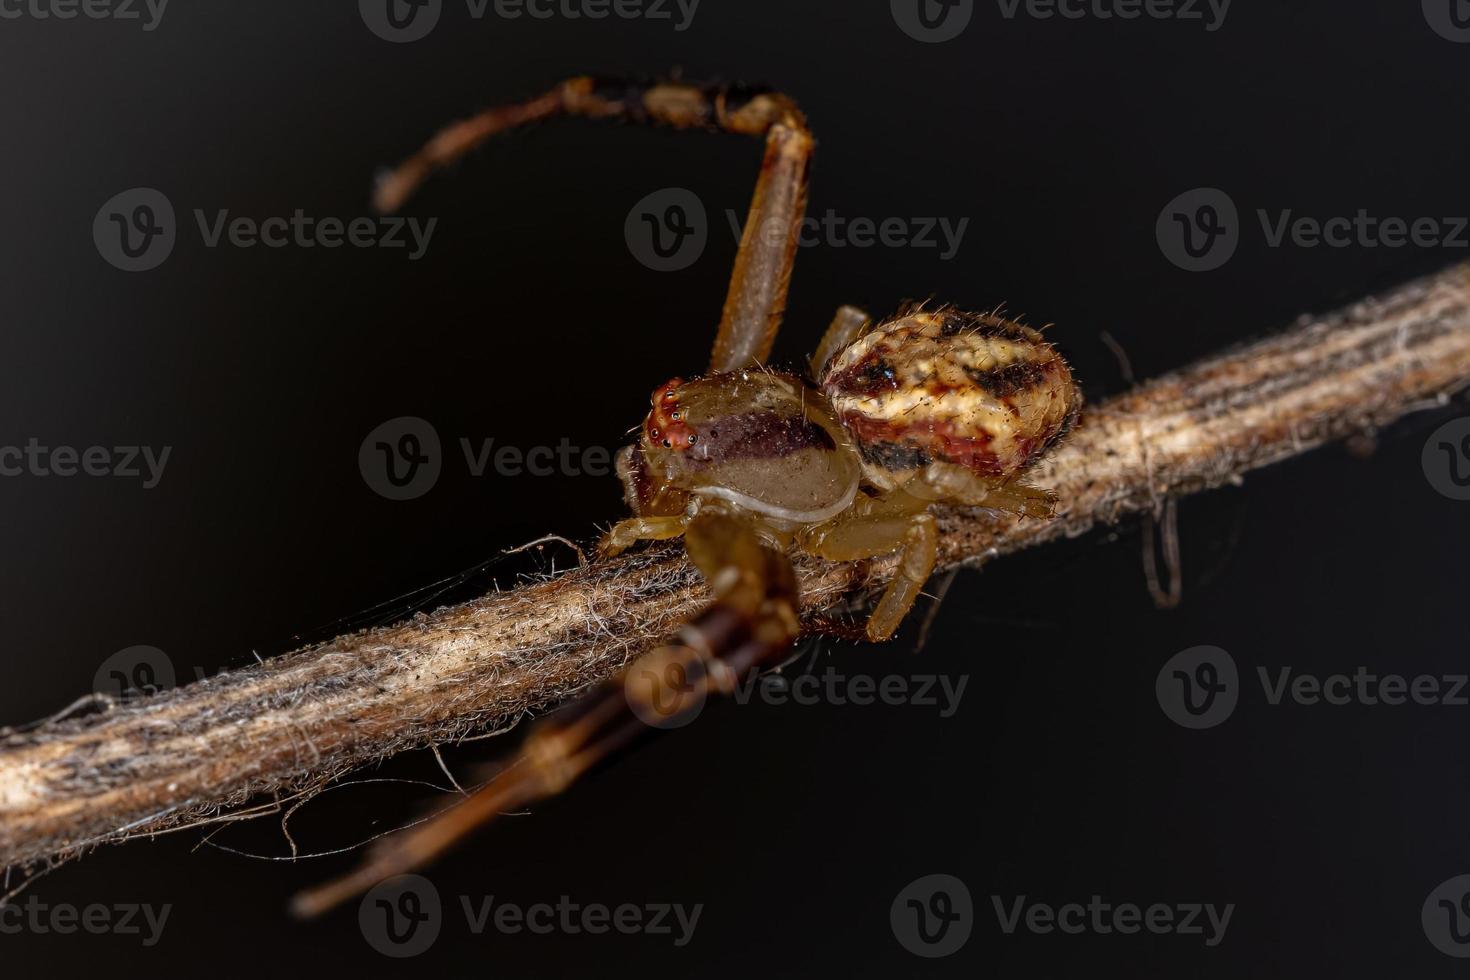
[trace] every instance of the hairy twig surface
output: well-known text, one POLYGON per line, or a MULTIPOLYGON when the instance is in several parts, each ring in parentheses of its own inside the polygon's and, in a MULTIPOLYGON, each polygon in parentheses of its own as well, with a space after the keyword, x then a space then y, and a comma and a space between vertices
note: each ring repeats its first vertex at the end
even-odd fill
MULTIPOLYGON (((261 794, 284 795, 318 787, 345 771, 391 754, 494 728, 548 707, 612 672, 672 631, 700 607, 706 592, 677 546, 638 551, 387 627, 363 631, 186 686, 23 730, 0 731, 0 867, 69 856, 99 843, 204 821, 261 794)), ((1436 403, 1470 381, 1470 266, 1461 265, 1262 341, 1212 357, 1093 407, 1062 447, 1034 471, 1032 482, 1059 491, 1059 516, 1045 523, 953 509, 941 513, 942 566, 977 565, 1002 554, 1070 535, 1134 512, 1157 512, 1169 498, 1240 480, 1242 474, 1436 403)), ((889 562, 859 566, 803 561, 799 567, 807 611, 825 607, 887 578, 889 562)))

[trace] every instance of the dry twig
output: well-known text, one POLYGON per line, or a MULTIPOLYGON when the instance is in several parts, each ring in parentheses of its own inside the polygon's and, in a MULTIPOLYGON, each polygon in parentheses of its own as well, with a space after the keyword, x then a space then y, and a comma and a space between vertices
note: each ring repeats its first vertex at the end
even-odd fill
MULTIPOLYGON (((0 734, 0 866, 66 857, 101 842, 156 832, 207 819, 256 796, 314 789, 338 774, 393 753, 499 727, 567 698, 666 636, 701 605, 705 592, 677 546, 645 550, 382 628, 365 631, 100 712, 0 734)), ((1239 480, 1244 473, 1437 403, 1470 380, 1470 265, 1462 265, 1258 343, 1219 355, 1095 406, 1061 449, 1035 471, 1035 482, 1060 492, 1060 516, 1048 523, 953 510, 941 514, 943 566, 976 565, 1001 554, 1081 532, 1137 511, 1158 513, 1166 499, 1239 480)), ((884 561, 866 569, 805 560, 800 567, 806 608, 814 611, 887 577, 884 561)))

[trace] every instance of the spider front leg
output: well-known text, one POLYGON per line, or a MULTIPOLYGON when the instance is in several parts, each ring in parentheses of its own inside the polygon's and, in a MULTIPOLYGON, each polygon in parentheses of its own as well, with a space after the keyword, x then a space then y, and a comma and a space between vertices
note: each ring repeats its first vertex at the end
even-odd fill
POLYGON ((670 516, 632 517, 618 522, 603 536, 598 545, 598 553, 603 557, 611 557, 619 554, 641 540, 668 540, 684 534, 689 525, 689 517, 682 515, 670 516))
POLYGON ((798 532, 797 543, 806 552, 834 561, 852 561, 880 556, 901 548, 897 569, 865 626, 866 638, 875 642, 890 638, 913 606, 936 565, 938 536, 934 516, 928 512, 928 501, 898 490, 877 498, 860 498, 850 510, 829 522, 798 532))
POLYGON ((782 321, 806 203, 810 162, 814 141, 795 105, 770 127, 763 165, 741 239, 710 364, 710 372, 728 372, 766 361, 782 321))
POLYGON ((750 671, 780 659, 799 634, 797 581, 785 553, 766 547, 753 524, 726 514, 705 512, 689 522, 686 534, 690 556, 710 584, 714 597, 710 607, 680 630, 678 643, 660 647, 564 710, 537 722, 517 755, 492 780, 461 803, 412 828, 383 839, 359 869, 342 878, 298 895, 292 909, 301 917, 316 916, 387 879, 416 869, 439 857, 470 832, 507 812, 556 795, 593 767, 607 761, 651 733, 691 721, 710 693, 729 693, 750 671))
POLYGON ((398 209, 433 172, 449 166, 493 136, 517 127, 563 115, 620 119, 681 129, 702 128, 766 137, 766 153, 739 247, 711 359, 710 372, 733 371, 766 361, 781 323, 806 202, 808 175, 814 140, 802 113, 790 97, 761 88, 737 85, 701 85, 672 81, 643 82, 583 76, 569 79, 543 95, 522 103, 494 107, 443 129, 420 150, 381 178, 374 196, 376 208, 387 213, 398 209))

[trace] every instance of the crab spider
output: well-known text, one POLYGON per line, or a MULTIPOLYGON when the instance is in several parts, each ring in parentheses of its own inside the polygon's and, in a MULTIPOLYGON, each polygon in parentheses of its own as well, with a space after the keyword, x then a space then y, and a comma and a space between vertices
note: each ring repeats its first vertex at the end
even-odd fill
POLYGON ((672 642, 535 727, 516 758, 487 786, 431 820, 385 839, 356 873, 297 896, 298 914, 315 915, 385 879, 421 866, 497 815, 558 793, 593 766, 647 734, 691 717, 708 693, 727 693, 752 671, 777 663, 802 632, 798 585, 788 556, 795 550, 840 562, 899 552, 897 568, 862 633, 874 642, 893 635, 937 563, 937 531, 931 504, 950 501, 1044 519, 1052 514, 1052 497, 1018 478, 1065 433, 1080 411, 1080 394, 1066 361, 1035 331, 994 314, 970 314, 947 308, 910 310, 880 323, 853 307, 841 307, 819 344, 807 378, 764 367, 780 324, 804 210, 813 139, 803 115, 789 97, 763 89, 664 82, 646 84, 579 77, 523 104, 496 107, 447 128, 378 183, 375 202, 384 212, 397 209, 426 177, 506 129, 559 115, 611 118, 683 128, 709 128, 765 137, 766 150, 706 375, 657 387, 638 441, 618 454, 618 471, 633 516, 614 525, 599 543, 600 554, 612 556, 645 540, 682 538, 689 557, 709 584, 713 600, 672 642))

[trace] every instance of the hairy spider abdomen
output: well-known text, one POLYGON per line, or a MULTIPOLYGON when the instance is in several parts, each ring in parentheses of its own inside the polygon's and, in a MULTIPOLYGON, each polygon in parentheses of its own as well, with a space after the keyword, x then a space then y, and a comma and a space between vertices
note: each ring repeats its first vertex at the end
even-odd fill
POLYGON ((981 476, 1009 479, 1033 462, 1070 426, 1081 406, 1080 392, 1064 359, 1038 332, 998 316, 941 310, 908 314, 875 327, 833 357, 819 382, 839 419, 858 445, 867 481, 880 489, 895 489, 933 461, 957 464, 981 476))

